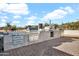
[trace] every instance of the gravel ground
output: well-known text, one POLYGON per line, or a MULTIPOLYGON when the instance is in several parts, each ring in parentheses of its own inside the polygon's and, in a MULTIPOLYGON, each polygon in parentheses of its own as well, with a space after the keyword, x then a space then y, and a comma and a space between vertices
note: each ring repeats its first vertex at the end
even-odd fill
POLYGON ((49 40, 42 42, 34 44, 33 44, 26 46, 25 46, 18 48, 7 51, 3 52, 6 53, 8 53, 9 56, 72 56, 68 54, 61 51, 57 50, 51 47, 53 47, 58 46, 65 42, 69 42, 74 41, 70 38, 63 37, 61 38, 60 38, 49 40))

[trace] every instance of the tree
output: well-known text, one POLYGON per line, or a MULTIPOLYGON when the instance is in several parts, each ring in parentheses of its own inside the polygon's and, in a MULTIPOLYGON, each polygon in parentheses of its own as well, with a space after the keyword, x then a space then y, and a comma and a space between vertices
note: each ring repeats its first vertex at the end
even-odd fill
POLYGON ((79 21, 75 21, 77 22, 72 22, 63 24, 64 26, 63 27, 64 29, 75 30, 79 30, 79 21))
POLYGON ((49 24, 47 23, 45 23, 45 26, 49 26, 49 24))
POLYGON ((59 26, 58 24, 54 24, 54 28, 56 29, 60 27, 59 26))
POLYGON ((11 26, 11 30, 13 31, 17 30, 17 29, 16 25, 12 25, 14 26, 11 26))
POLYGON ((11 27, 10 23, 6 23, 7 27, 11 27))
POLYGON ((4 30, 7 32, 9 30, 15 31, 17 29, 16 25, 12 25, 14 26, 10 25, 10 23, 6 23, 6 27, 5 25, 4 30))
POLYGON ((7 33, 8 28, 6 25, 4 28, 4 29, 7 33))
POLYGON ((6 27, 5 25, 4 29, 7 33, 7 30, 11 30, 11 26, 10 23, 6 23, 6 27))

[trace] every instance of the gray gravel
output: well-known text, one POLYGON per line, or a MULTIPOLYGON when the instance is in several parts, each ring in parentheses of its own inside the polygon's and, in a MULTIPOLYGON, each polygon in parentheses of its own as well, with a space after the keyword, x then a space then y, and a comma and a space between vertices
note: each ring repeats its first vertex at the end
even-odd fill
POLYGON ((25 46, 18 48, 7 51, 5 51, 6 54, 7 52, 9 56, 72 56, 68 54, 61 51, 57 50, 51 47, 53 47, 58 46, 65 42, 69 42, 74 41, 70 38, 63 37, 61 38, 60 38, 49 40, 42 42, 34 44, 28 45, 29 46, 25 46))

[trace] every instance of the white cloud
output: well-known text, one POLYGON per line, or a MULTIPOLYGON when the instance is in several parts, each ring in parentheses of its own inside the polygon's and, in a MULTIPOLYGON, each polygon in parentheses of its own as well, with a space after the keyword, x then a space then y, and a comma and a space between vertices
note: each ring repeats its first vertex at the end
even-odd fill
POLYGON ((51 20, 64 18, 66 15, 74 13, 74 10, 70 7, 64 7, 66 8, 61 8, 53 11, 47 14, 43 17, 44 20, 48 20, 49 19, 50 20, 51 18, 51 20))
POLYGON ((20 23, 20 21, 15 20, 10 24, 12 25, 16 24, 15 25, 20 23))
POLYGON ((72 22, 76 22, 79 21, 79 19, 77 19, 72 22))
POLYGON ((33 19, 33 21, 31 20, 27 22, 27 25, 34 25, 35 23, 33 19))
POLYGON ((26 3, 28 1, 26 0, 0 0, 0 3, 26 3))
POLYGON ((0 18, 2 23, 6 23, 8 19, 8 17, 7 16, 3 16, 1 17, 0 18))
POLYGON ((6 25, 6 23, 2 22, 4 23, 0 23, 0 27, 2 27, 6 25))
POLYGON ((36 16, 32 16, 27 18, 28 19, 27 24, 28 25, 34 25, 35 24, 35 20, 38 18, 36 16))
POLYGON ((38 18, 36 16, 32 16, 27 18, 29 20, 34 20, 38 18))
POLYGON ((27 4, 0 4, 0 13, 1 11, 6 12, 16 14, 28 14, 29 13, 27 4))
POLYGON ((0 16, 1 22, 0 23, 0 27, 1 27, 5 26, 8 18, 7 16, 2 16, 1 18, 0 16))
POLYGON ((72 13, 71 14, 75 12, 71 7, 66 7, 64 8, 62 7, 60 8, 68 12, 68 13, 72 13))
POLYGON ((1 19, 2 22, 6 22, 6 20, 5 19, 1 19))
POLYGON ((8 17, 6 16, 2 16, 1 19, 6 19, 7 21, 8 17))
POLYGON ((17 15, 12 18, 17 19, 21 18, 21 16, 17 15))
POLYGON ((79 3, 79 1, 77 0, 0 0, 0 3, 79 3))
POLYGON ((62 10, 59 9, 54 11, 50 13, 48 13, 45 17, 44 15, 44 19, 47 19, 45 20, 50 19, 57 19, 65 17, 63 16, 67 14, 68 13, 62 10))

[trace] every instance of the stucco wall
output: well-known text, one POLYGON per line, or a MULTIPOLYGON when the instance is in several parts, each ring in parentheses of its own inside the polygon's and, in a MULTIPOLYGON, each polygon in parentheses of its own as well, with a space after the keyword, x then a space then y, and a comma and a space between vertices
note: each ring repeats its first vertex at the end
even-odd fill
POLYGON ((43 31, 34 33, 20 32, 9 32, 9 34, 8 35, 4 35, 4 50, 7 50, 16 48, 28 45, 35 43, 36 43, 48 40, 56 38, 59 38, 60 36, 60 31, 54 31, 54 37, 50 37, 50 31, 43 31), (17 39, 16 35, 24 36, 20 38, 24 38, 21 40, 17 41, 16 37, 17 39), (13 36, 15 36, 15 39, 13 39, 13 36), (14 42, 14 40, 15 40, 15 41, 14 42), (19 43, 20 42, 22 43, 19 43))
POLYGON ((23 46, 28 44, 28 38, 29 40, 28 35, 28 34, 24 32, 9 32, 9 34, 4 36, 4 50, 12 49, 15 48, 23 46), (20 45, 18 41, 17 45, 14 41, 13 43, 13 36, 14 34, 21 35, 25 38, 22 40, 21 39, 22 43, 20 45))

